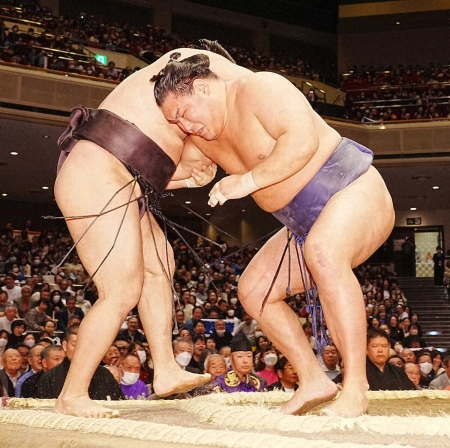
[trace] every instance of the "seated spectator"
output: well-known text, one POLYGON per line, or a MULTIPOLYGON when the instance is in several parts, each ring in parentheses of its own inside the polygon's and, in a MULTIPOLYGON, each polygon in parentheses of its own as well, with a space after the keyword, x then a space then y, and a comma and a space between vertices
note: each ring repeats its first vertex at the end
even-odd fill
POLYGON ((229 346, 233 337, 231 333, 226 330, 226 325, 224 320, 218 319, 214 324, 214 330, 212 334, 211 333, 211 338, 215 341, 216 345, 215 349, 219 350, 225 346, 229 346))
POLYGON ((24 285, 21 289, 21 296, 13 300, 18 310, 18 313, 20 318, 24 318, 25 314, 27 313, 31 306, 31 302, 30 300, 32 289, 29 285, 24 285))
POLYGON ((265 389, 265 379, 259 377, 251 373, 253 366, 252 346, 250 341, 243 332, 239 332, 231 342, 231 362, 232 370, 216 378, 212 383, 213 387, 216 392, 263 392, 265 389))
MULTIPOLYGON (((203 373, 209 373, 211 376, 211 381, 200 386, 189 392, 189 396, 196 397, 201 395, 205 395, 209 394, 214 393, 214 380, 218 377, 226 373, 228 369, 227 368, 224 358, 216 352, 217 353, 208 353, 204 360, 203 373)), ((202 356, 209 350, 205 350, 202 355, 202 356)))
POLYGON ((179 333, 179 335, 178 337, 192 341, 192 336, 189 330, 184 328, 182 328, 179 333))
POLYGON ((220 354, 211 354, 206 357, 204 364, 204 368, 203 373, 209 373, 211 376, 211 381, 215 380, 218 377, 226 373, 228 369, 227 368, 225 360, 220 354))
POLYGON ((0 290, 0 318, 5 316, 5 311, 6 307, 8 304, 8 296, 6 291, 0 290))
POLYGON ((203 310, 200 306, 195 306, 192 311, 192 317, 186 321, 183 328, 189 330, 189 331, 193 337, 195 333, 194 328, 195 324, 203 318, 203 310))
POLYGON ((119 365, 119 361, 120 355, 118 348, 114 345, 112 345, 108 350, 103 359, 102 360, 102 364, 105 366, 117 366, 119 365))
MULTIPOLYGON (((43 374, 61 363, 64 359, 66 355, 64 349, 59 345, 49 345, 45 347, 42 345, 43 348, 40 353, 41 366, 41 370, 24 381, 21 390, 21 397, 26 398, 38 398, 38 383, 43 374)), ((42 344, 38 344, 37 347, 41 345, 42 344)))
POLYGON ((177 310, 175 314, 175 324, 173 330, 173 334, 175 337, 177 336, 181 328, 183 328, 185 321, 185 316, 183 311, 181 310, 177 310))
POLYGON ((12 304, 8 304, 5 308, 5 315, 2 317, 0 317, 0 330, 6 330, 10 335, 11 333, 11 326, 12 322, 16 319, 17 315, 17 310, 16 306, 12 304))
POLYGON ((32 333, 26 333, 25 337, 22 343, 30 348, 33 347, 36 343, 36 338, 34 334, 32 333))
POLYGON ((40 292, 40 296, 38 300, 34 302, 32 302, 30 306, 30 310, 32 310, 38 306, 39 299, 40 300, 41 300, 47 304, 47 309, 46 307, 45 313, 49 318, 53 318, 54 316, 54 306, 50 299, 50 294, 51 294, 48 290, 44 290, 40 292))
POLYGON ((189 372, 196 373, 201 373, 198 369, 193 368, 189 366, 193 353, 194 349, 194 345, 192 341, 187 339, 181 338, 177 338, 173 343, 173 349, 175 360, 180 367, 185 370, 189 372))
POLYGON ((124 356, 128 351, 128 349, 130 344, 125 340, 118 338, 114 342, 114 347, 115 345, 119 352, 119 356, 124 356))
POLYGON ((426 347, 426 343, 424 339, 420 337, 419 336, 419 330, 416 324, 411 324, 409 330, 409 335, 403 339, 402 343, 403 347, 410 348, 424 348, 426 347))
MULTIPOLYGON (((57 398, 61 392, 68 372, 73 355, 77 338, 78 327, 72 326, 67 332, 65 338, 62 343, 63 348, 66 353, 66 356, 61 364, 54 368, 43 374, 38 383, 38 398, 57 398)), ((113 400, 123 399, 123 395, 119 385, 109 371, 100 365, 95 371, 88 390, 89 396, 92 400, 106 400, 108 396, 113 400)))
POLYGON ((20 319, 15 319, 11 324, 11 333, 9 336, 8 343, 6 348, 17 348, 24 341, 25 337, 24 333, 26 328, 24 321, 20 319))
POLYGON ((271 345, 267 337, 260 331, 256 332, 255 333, 257 339, 256 342, 256 351, 260 351, 270 345, 271 345))
POLYGON ((54 309, 55 313, 56 313, 62 310, 65 306, 65 305, 62 299, 60 291, 57 289, 53 291, 52 291, 50 295, 52 304, 53 304, 54 309))
POLYGON ((278 355, 276 351, 271 345, 267 347, 262 349, 260 353, 257 365, 255 365, 255 370, 258 376, 264 378, 266 381, 266 385, 269 386, 272 384, 277 382, 279 378, 277 373, 275 369, 275 366, 278 361, 278 355))
POLYGON ((128 329, 120 330, 117 338, 126 340, 130 343, 135 342, 141 342, 146 341, 145 335, 139 329, 139 320, 137 316, 129 316, 126 322, 127 328, 128 329))
MULTIPOLYGON (((391 355, 388 360, 389 363, 394 365, 400 368, 403 368, 405 364, 405 362, 399 355, 395 354, 396 355, 391 355)), ((411 362, 410 364, 412 364, 411 362)))
POLYGON ((429 389, 438 389, 440 390, 448 388, 450 385, 450 354, 446 354, 444 357, 442 364, 443 364, 444 371, 434 378, 429 384, 429 389))
POLYGON ((288 393, 293 393, 299 388, 298 383, 299 379, 298 375, 291 364, 286 357, 282 356, 278 361, 275 367, 279 380, 271 385, 266 389, 271 390, 281 390, 288 393))
POLYGON ((244 312, 242 317, 243 321, 236 326, 235 327, 233 332, 233 336, 235 336, 241 332, 249 339, 253 346, 255 342, 255 332, 257 328, 257 323, 248 313, 244 312))
POLYGON ((25 316, 24 321, 28 329, 34 331, 44 331, 44 326, 48 319, 50 319, 46 312, 48 305, 46 300, 41 297, 38 301, 36 307, 31 309, 27 312, 25 316))
POLYGON ((311 322, 305 322, 302 327, 303 327, 303 330, 310 344, 311 348, 315 351, 317 350, 316 342, 315 338, 313 334, 313 327, 311 322))
POLYGON ((147 354, 146 347, 144 347, 144 342, 132 342, 128 349, 128 353, 135 354, 139 359, 141 364, 140 375, 140 379, 146 384, 153 382, 154 370, 150 368, 147 362, 147 354))
POLYGON ((206 337, 205 341, 206 343, 206 348, 209 349, 216 349, 216 344, 215 340, 210 337, 206 337))
POLYGON ((336 347, 334 346, 327 345, 324 349, 322 357, 322 361, 321 365, 327 376, 332 380, 340 374, 339 361, 339 357, 338 352, 336 347))
POLYGON ((419 390, 423 388, 419 385, 420 381, 420 369, 418 365, 413 363, 405 363, 403 367, 403 369, 410 380, 414 385, 417 390, 419 390))
POLYGON ((368 331, 367 336, 367 350, 366 371, 370 390, 374 391, 379 390, 414 390, 415 386, 409 379, 404 371, 400 368, 388 362, 390 346, 389 337, 385 331, 375 328, 368 331))
POLYGON ((402 348, 404 349, 400 352, 400 356, 404 361, 405 363, 408 362, 416 363, 416 355, 411 349, 407 348, 402 348))
POLYGON ((86 299, 83 290, 77 291, 77 292, 75 296, 76 300, 76 307, 82 310, 82 311, 85 317, 88 312, 89 312, 92 306, 89 300, 86 299))
POLYGON ((115 68, 115 64, 112 60, 108 63, 108 67, 104 74, 104 77, 107 79, 118 80, 119 78, 119 74, 118 70, 115 68))
POLYGON ((126 399, 146 399, 149 395, 148 388, 144 382, 139 379, 141 366, 141 363, 138 356, 128 352, 120 361, 119 367, 120 377, 120 387, 126 399))
POLYGON ((188 365, 190 367, 198 370, 201 372, 199 363, 201 354, 206 348, 206 343, 204 335, 198 334, 196 334, 192 339, 194 346, 193 350, 192 357, 188 365))
MULTIPOLYGON (((69 321, 76 315, 82 321, 84 314, 81 309, 76 307, 76 301, 75 297, 72 297, 68 292, 68 297, 66 300, 66 307, 62 308, 59 312, 56 313, 55 317, 57 320, 57 326, 58 330, 65 332, 67 331, 69 321)), ((69 284, 66 282, 67 286, 69 284)))
POLYGON ((20 370, 22 362, 22 358, 18 350, 14 349, 8 349, 4 351, 2 358, 3 369, 0 372, 0 376, 1 396, 8 397, 15 397, 15 390, 18 380, 20 376, 20 370))
POLYGON ((194 332, 194 335, 205 335, 206 328, 205 323, 201 320, 200 320, 195 323, 193 328, 194 332))
POLYGON ((425 387, 429 387, 430 383, 436 376, 433 370, 432 365, 431 352, 427 350, 420 350, 416 356, 417 360, 417 364, 420 369, 420 386, 425 387))
MULTIPOLYGON (((35 375, 42 370, 41 352, 44 350, 44 346, 38 344, 34 346, 30 349, 28 357, 28 361, 30 366, 30 370, 21 376, 18 381, 16 386, 15 395, 17 397, 22 397, 22 387, 26 380, 28 380, 31 376, 35 375)), ((29 398, 29 395, 25 396, 29 398)))
POLYGON ((47 320, 44 325, 44 331, 40 334, 40 338, 48 337, 48 338, 52 339, 54 344, 58 345, 61 344, 60 338, 57 336, 55 334, 56 327, 55 322, 51 320, 47 320))
POLYGON ((441 352, 435 349, 431 351, 433 370, 435 372, 436 376, 444 372, 446 370, 443 366, 443 361, 441 352))
POLYGON ((16 348, 19 352, 22 358, 22 362, 20 371, 20 375, 22 375, 28 372, 31 368, 29 362, 29 355, 30 349, 27 345, 23 344, 19 344, 16 348))
POLYGON ((14 303, 14 300, 20 298, 22 293, 21 291, 21 287, 16 284, 15 282, 15 278, 13 274, 14 273, 10 273, 6 274, 4 279, 5 285, 1 289, 7 293, 8 297, 8 302, 10 303, 14 303))

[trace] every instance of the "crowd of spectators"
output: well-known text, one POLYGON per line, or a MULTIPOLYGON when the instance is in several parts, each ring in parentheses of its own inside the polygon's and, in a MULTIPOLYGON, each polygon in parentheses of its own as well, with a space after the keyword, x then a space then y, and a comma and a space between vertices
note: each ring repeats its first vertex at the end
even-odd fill
MULTIPOLYGON (((54 398, 59 394, 70 364, 79 324, 98 299, 95 284, 90 281, 75 252, 69 260, 59 264, 70 247, 71 241, 56 230, 31 233, 32 226, 29 220, 24 230, 15 232, 10 224, 0 231, 0 355, 3 363, 0 378, 3 396, 54 398)), ((280 389, 290 393, 297 388, 298 376, 290 363, 268 339, 255 321, 240 304, 237 288, 239 277, 255 254, 257 249, 232 247, 222 254, 221 249, 198 238, 193 248, 204 264, 199 266, 185 243, 179 239, 172 241, 176 264, 173 283, 174 291, 173 355, 179 366, 193 373, 212 373, 212 382, 196 389, 188 396, 193 396, 220 391, 231 392, 236 390, 253 391, 280 389), (227 388, 233 383, 233 390, 227 388)), ((360 282, 368 326, 367 367, 371 390, 390 389, 444 388, 450 358, 427 346, 417 314, 409 308, 407 297, 398 285, 396 274, 386 265, 373 266, 365 263, 354 270, 360 282)), ((92 398, 144 399, 152 397, 153 365, 148 342, 140 324, 138 310, 134 309, 130 313, 94 376, 89 393, 92 398)), ((332 344, 325 322, 316 330, 327 334, 327 346, 321 348, 313 334, 313 313, 320 315, 320 304, 309 303, 304 294, 298 294, 285 300, 297 315, 322 368, 333 382, 342 383, 345 377, 344 367, 338 351, 332 344)))
MULTIPOLYGON (((3 15, 15 19, 24 19, 38 23, 35 27, 29 27, 27 32, 20 32, 17 25, 8 30, 4 24, 5 19, 0 19, 0 46, 4 47, 0 56, 0 60, 101 78, 121 81, 134 72, 137 68, 121 67, 120 70, 102 67, 84 55, 81 45, 102 48, 107 50, 130 53, 138 56, 150 63, 155 61, 158 56, 176 48, 192 46, 198 44, 190 39, 171 34, 160 28, 149 25, 143 27, 115 20, 95 17, 82 13, 77 17, 54 16, 46 6, 39 7, 37 2, 20 2, 21 8, 17 10, 15 1, 11 0, 9 9, 3 11, 3 15), (57 52, 51 50, 61 50, 67 57, 59 58, 57 52)), ((279 72, 287 75, 300 76, 312 79, 318 77, 309 60, 298 58, 289 58, 285 56, 265 56, 255 50, 231 45, 221 41, 238 64, 254 70, 266 70, 279 72)))
POLYGON ((430 64, 426 69, 418 65, 405 67, 401 64, 396 68, 355 67, 348 73, 342 75, 341 88, 346 94, 346 117, 356 121, 373 122, 386 122, 396 120, 431 119, 450 118, 450 66, 430 64))

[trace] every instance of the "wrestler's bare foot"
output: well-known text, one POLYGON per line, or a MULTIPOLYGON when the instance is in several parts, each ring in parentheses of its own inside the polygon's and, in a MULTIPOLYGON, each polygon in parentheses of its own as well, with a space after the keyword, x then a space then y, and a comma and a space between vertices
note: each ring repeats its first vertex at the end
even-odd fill
POLYGON ((337 385, 327 378, 322 378, 317 381, 306 384, 295 392, 293 397, 281 407, 281 413, 299 415, 308 412, 317 406, 333 399, 337 395, 338 391, 337 385))
POLYGON ((91 400, 88 395, 82 395, 71 398, 67 398, 60 395, 56 403, 55 408, 56 413, 88 418, 114 418, 119 416, 118 411, 107 408, 100 405, 91 400))
POLYGON ((211 374, 197 374, 188 372, 180 368, 176 368, 169 372, 165 372, 164 374, 155 374, 153 385, 153 389, 156 395, 160 397, 165 397, 174 394, 186 393, 187 392, 206 383, 211 380, 211 374))
POLYGON ((360 416, 367 410, 369 403, 367 395, 367 387, 365 386, 359 388, 353 385, 351 387, 343 390, 335 401, 325 408, 321 410, 321 414, 328 416, 336 416, 350 418, 354 418, 360 416))

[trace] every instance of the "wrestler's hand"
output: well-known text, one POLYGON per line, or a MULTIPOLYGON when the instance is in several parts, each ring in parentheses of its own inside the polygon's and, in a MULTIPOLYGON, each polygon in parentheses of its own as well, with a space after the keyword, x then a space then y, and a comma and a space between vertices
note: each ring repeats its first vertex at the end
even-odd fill
POLYGON ((231 175, 222 179, 214 185, 209 194, 210 199, 209 199, 208 203, 212 208, 218 204, 222 205, 229 199, 236 199, 244 197, 250 194, 248 190, 244 188, 241 179, 244 175, 235 174, 237 175, 231 175))
POLYGON ((217 171, 217 164, 213 163, 209 166, 203 165, 201 171, 195 168, 193 170, 191 179, 193 179, 197 186, 204 186, 208 184, 213 180, 216 175, 217 171))

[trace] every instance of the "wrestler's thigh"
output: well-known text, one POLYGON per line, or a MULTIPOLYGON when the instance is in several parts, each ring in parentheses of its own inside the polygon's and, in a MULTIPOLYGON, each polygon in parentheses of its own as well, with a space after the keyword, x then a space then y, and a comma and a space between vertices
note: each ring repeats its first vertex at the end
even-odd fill
MULTIPOLYGON (((251 261, 240 278, 238 285, 239 298, 248 312, 252 313, 253 307, 260 307, 263 300, 269 290, 274 279, 284 251, 287 243, 287 229, 284 227, 266 242, 251 261)), ((268 302, 283 300, 289 295, 293 295, 304 290, 298 257, 293 237, 290 243, 290 250, 287 251, 279 272, 271 290, 268 302), (289 282, 290 284, 290 294, 285 293, 289 282)))
POLYGON ((142 246, 144 265, 144 271, 146 275, 154 276, 155 275, 162 275, 168 278, 171 283, 174 273, 174 259, 173 250, 166 238, 165 234, 157 222, 153 215, 149 212, 142 218, 141 223, 142 246))
POLYGON ((139 185, 133 187, 133 183, 123 188, 133 177, 117 159, 96 145, 89 142, 82 141, 76 145, 65 162, 57 178, 55 185, 55 197, 59 207, 65 217, 69 230, 74 241, 80 240, 77 246, 77 251, 87 272, 92 275, 106 257, 110 249, 115 246, 93 278, 100 292, 113 290, 117 293, 126 292, 130 295, 139 294, 143 279, 143 270, 142 243, 139 212, 137 202, 132 202, 127 206, 119 207, 140 194, 139 185), (104 207, 106 211, 116 209, 99 217, 72 219, 68 217, 99 214, 104 207))
POLYGON ((343 269, 353 268, 363 262, 371 255, 384 243, 391 233, 395 219, 392 200, 383 180, 378 172, 373 166, 366 173, 331 198, 310 231, 305 244, 305 253, 308 265, 317 280, 316 273, 331 276, 343 269))

